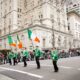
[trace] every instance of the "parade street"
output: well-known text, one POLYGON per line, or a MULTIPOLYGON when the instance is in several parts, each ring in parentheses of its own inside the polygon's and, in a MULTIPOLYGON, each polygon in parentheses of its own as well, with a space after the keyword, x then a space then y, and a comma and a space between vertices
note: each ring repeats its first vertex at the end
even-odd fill
MULTIPOLYGON (((80 57, 73 57, 69 58, 65 58, 61 59, 58 60, 59 72, 55 73, 54 70, 53 66, 52 65, 52 61, 50 60, 43 60, 39 61, 41 62, 41 69, 37 69, 36 66, 36 65, 35 61, 30 61, 26 62, 28 63, 28 66, 27 67, 23 67, 23 63, 19 63, 18 65, 14 66, 10 66, 9 64, 1 65, 0 66, 0 75, 7 76, 3 78, 5 78, 6 79, 2 79, 3 80, 80 80, 80 57), (7 79, 6 77, 8 77, 11 79, 7 79)), ((1 80, 1 77, 0 76, 0 80, 1 80)))

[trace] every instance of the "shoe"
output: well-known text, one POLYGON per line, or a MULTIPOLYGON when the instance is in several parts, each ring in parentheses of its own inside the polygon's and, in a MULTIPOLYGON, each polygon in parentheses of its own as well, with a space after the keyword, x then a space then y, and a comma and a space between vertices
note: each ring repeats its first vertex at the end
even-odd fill
POLYGON ((40 67, 37 67, 37 69, 40 69, 40 67))
POLYGON ((26 66, 27 65, 23 66, 26 67, 26 66))
POLYGON ((56 72, 58 72, 58 70, 53 71, 56 72))

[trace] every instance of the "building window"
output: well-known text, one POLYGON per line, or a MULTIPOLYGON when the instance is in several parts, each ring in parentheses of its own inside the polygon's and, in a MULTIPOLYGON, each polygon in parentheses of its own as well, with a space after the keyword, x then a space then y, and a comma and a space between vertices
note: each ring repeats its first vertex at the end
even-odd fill
POLYGON ((18 14, 18 18, 21 18, 21 15, 18 14))
POLYGON ((44 1, 43 0, 39 0, 38 3, 39 4, 40 4, 44 1))
POLYGON ((63 20, 63 24, 65 28, 65 20, 63 20))
POLYGON ((50 0, 50 3, 53 3, 53 0, 50 0))
POLYGON ((9 24, 11 24, 11 18, 9 18, 9 24))
POLYGON ((43 47, 45 47, 45 38, 43 38, 43 47))
POLYGON ((10 5, 9 10, 11 10, 11 6, 10 5))
POLYGON ((18 8, 18 12, 22 12, 22 9, 18 8))
POLYGON ((70 30, 70 23, 68 23, 68 30, 70 30))
POLYGON ((5 3, 5 6, 7 6, 7 3, 5 3))
POLYGON ((67 40, 66 42, 66 37, 64 37, 64 39, 63 43, 66 49, 67 40))
POLYGON ((0 29, 0 34, 1 36, 2 32, 0 29))
POLYGON ((25 0, 24 3, 24 7, 27 8, 27 2, 28 4, 27 0, 25 0))
POLYGON ((58 24, 59 26, 60 24, 60 18, 57 18, 58 24))
POLYGON ((54 19, 54 15, 52 13, 50 16, 51 19, 54 19))
POLYGON ((80 32, 79 34, 79 39, 80 37, 80 32))
POLYGON ((75 25, 77 28, 77 23, 75 25))
POLYGON ((68 30, 70 30, 70 26, 68 24, 68 30))
POLYGON ((18 17, 19 19, 19 15, 18 13, 18 17))
POLYGON ((59 0, 56 0, 56 4, 59 4, 60 3, 59 0))
POLYGON ((73 7, 76 7, 78 5, 74 4, 73 7))
POLYGON ((34 1, 32 1, 31 6, 32 7, 33 6, 34 8, 34 1))
POLYGON ((67 19, 68 20, 69 20, 68 16, 67 19))
POLYGON ((6 34, 6 28, 4 26, 4 34, 6 34))
POLYGON ((61 48, 61 36, 59 36, 58 39, 58 44, 61 48))
POLYGON ((2 16, 2 11, 1 13, 1 18, 2 16))
POLYGON ((11 30, 11 26, 9 24, 9 34, 11 30))
POLYGON ((6 15, 7 11, 5 8, 5 13, 6 15))
POLYGON ((10 0, 10 2, 11 4, 11 0, 10 0))
POLYGON ((22 9, 20 9, 20 12, 22 12, 22 9))
POLYGON ((18 11, 19 13, 19 9, 18 7, 18 11))
POLYGON ((76 32, 76 36, 78 39, 78 32, 76 32))
POLYGON ((43 18, 43 14, 41 13, 39 13, 39 19, 42 19, 43 18))

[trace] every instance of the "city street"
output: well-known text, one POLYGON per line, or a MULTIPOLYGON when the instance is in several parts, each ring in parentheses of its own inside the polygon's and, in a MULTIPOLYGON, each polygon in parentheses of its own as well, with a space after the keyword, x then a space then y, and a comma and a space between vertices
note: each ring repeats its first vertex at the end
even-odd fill
MULTIPOLYGON (((59 67, 59 72, 57 73, 55 73, 51 62, 53 61, 49 60, 43 60, 39 61, 41 62, 41 69, 36 69, 36 65, 35 61, 30 61, 28 62, 28 66, 24 68, 23 65, 23 63, 19 63, 18 65, 14 66, 9 66, 9 64, 4 65, 0 65, 0 74, 10 78, 12 78, 8 80, 80 80, 80 57, 70 57, 72 58, 67 58, 59 59, 58 63, 59 67)), ((5 79, 7 78, 3 79, 1 80, 7 80, 5 79)))
POLYGON ((0 80, 80 80, 80 0, 0 0, 0 80), (40 62, 39 64, 39 60, 40 58, 40 62), (35 61, 34 59, 35 57, 35 61), (26 62, 27 60, 27 64, 26 62), (57 61, 57 65, 56 63, 57 61), (57 66, 58 63, 58 67, 57 66))

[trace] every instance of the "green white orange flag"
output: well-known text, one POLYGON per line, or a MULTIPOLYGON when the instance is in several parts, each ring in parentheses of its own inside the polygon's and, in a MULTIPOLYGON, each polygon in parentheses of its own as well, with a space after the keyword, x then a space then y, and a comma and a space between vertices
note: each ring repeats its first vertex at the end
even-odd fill
POLYGON ((36 36, 34 40, 35 42, 40 43, 40 39, 36 36))
POLYGON ((18 46, 19 49, 23 48, 22 40, 21 42, 18 35, 17 34, 18 46))
POLYGON ((16 47, 16 43, 14 42, 13 41, 12 36, 10 35, 8 35, 8 41, 10 46, 16 47))
POLYGON ((40 41, 39 37, 38 37, 34 34, 33 34, 32 30, 28 29, 27 32, 28 32, 28 36, 29 40, 33 40, 31 41, 39 43, 40 41))
POLYGON ((28 31, 28 37, 30 41, 32 35, 32 31, 30 29, 26 30, 28 31))
POLYGON ((9 34, 8 36, 8 40, 9 44, 12 44, 13 42, 12 38, 9 34))

